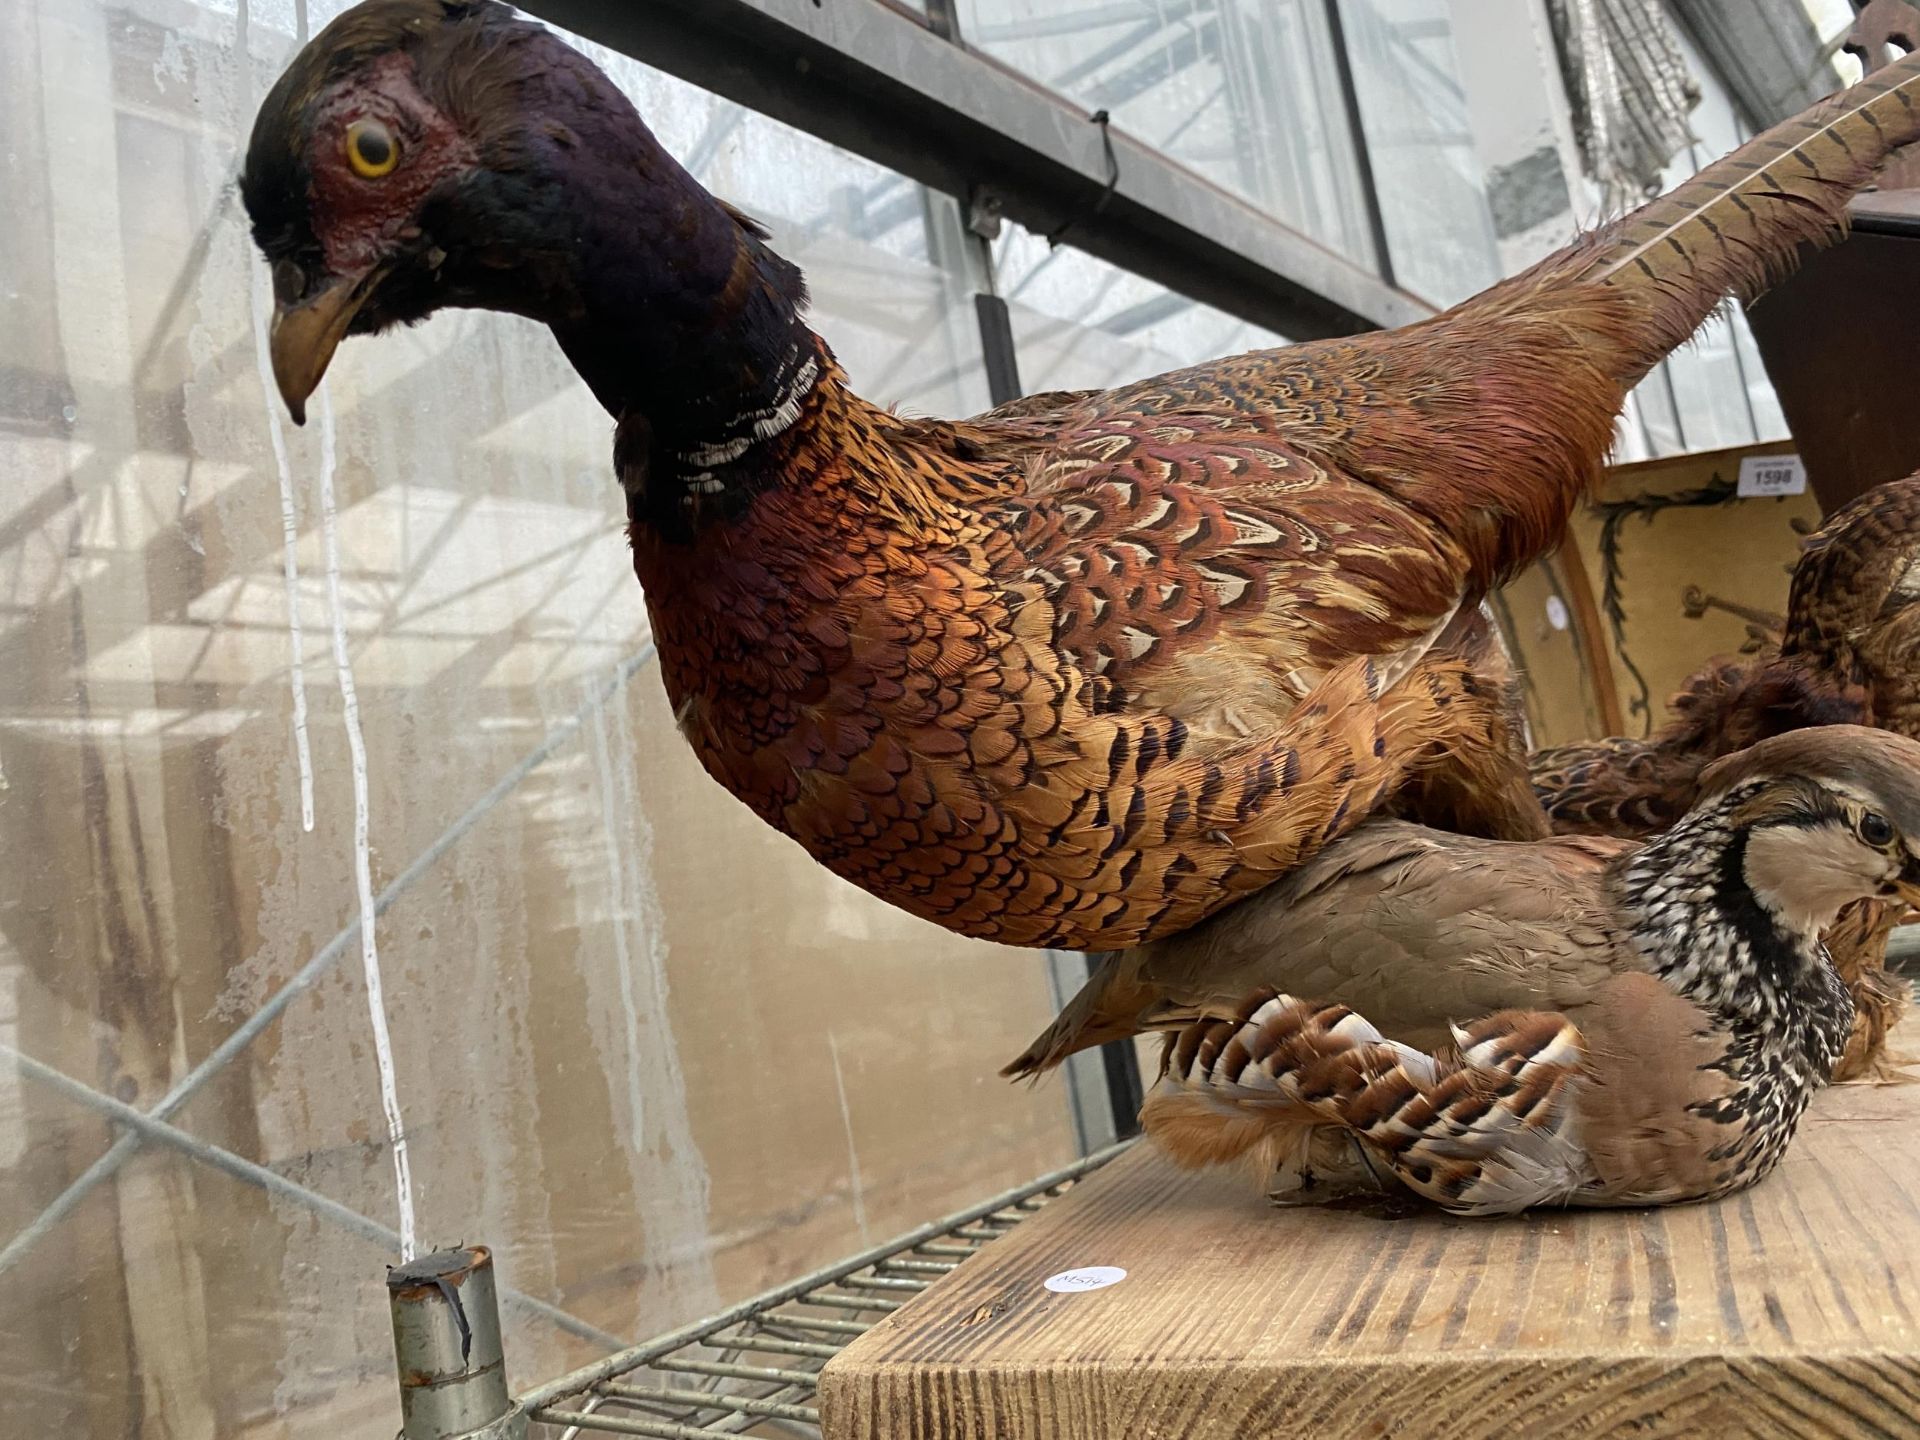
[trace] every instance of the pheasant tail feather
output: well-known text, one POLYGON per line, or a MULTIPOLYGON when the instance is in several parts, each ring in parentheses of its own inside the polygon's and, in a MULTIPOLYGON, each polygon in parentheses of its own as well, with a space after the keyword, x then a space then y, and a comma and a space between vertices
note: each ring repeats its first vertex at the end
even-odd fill
POLYGON ((1653 323, 1636 358, 1649 367, 1692 334, 1724 295, 1750 300, 1792 270, 1804 246, 1831 244, 1845 234, 1848 199, 1866 187, 1893 150, 1920 139, 1920 53, 1915 53, 1754 139, 1677 188, 1600 232, 1581 278, 1644 297, 1653 305, 1653 323))
POLYGON ((1142 952, 1131 948, 1106 955, 1093 975, 1027 1049, 999 1072, 1005 1078, 1035 1080, 1078 1051, 1114 1040, 1130 1038, 1142 1028, 1144 1014, 1159 998, 1156 988, 1138 981, 1142 952))

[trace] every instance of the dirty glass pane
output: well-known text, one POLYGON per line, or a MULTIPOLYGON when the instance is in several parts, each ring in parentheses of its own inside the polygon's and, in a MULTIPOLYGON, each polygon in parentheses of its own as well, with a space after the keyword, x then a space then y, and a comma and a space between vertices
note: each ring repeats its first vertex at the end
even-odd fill
POLYGON ((1226 355, 1287 344, 1285 338, 1067 246, 1049 247, 1044 238, 1008 223, 994 247, 996 285, 1010 309, 1023 387, 1029 391, 1110 387, 1226 355))
POLYGON ((1789 438, 1790 430, 1744 312, 1736 307, 1728 307, 1728 317, 1758 441, 1765 441, 1789 438))
POLYGON ((1748 400, 1748 391, 1732 329, 1731 305, 1724 305, 1707 321, 1686 348, 1676 352, 1666 361, 1688 451, 1700 451, 1748 444, 1758 438, 1748 400))
POLYGON ((1500 279, 1498 255, 1485 191, 1485 178, 1470 131, 1466 101, 1455 56, 1449 0, 1339 0, 1370 159, 1398 285, 1445 307, 1463 299, 1500 279))
POLYGON ((1118 128, 1365 266, 1375 262, 1322 0, 1219 0, 1215 3, 1060 3, 1056 0, 958 0, 957 9, 964 41, 1093 111, 1107 110, 1118 128))
MULTIPOLYGON (((230 182, 255 102, 319 11, 217 0, 0 0, 0 670, 0 1435, 327 1437, 391 1434, 397 1422, 382 1279, 400 1217, 382 1088, 405 1124, 420 1241, 495 1246, 504 1283, 563 1308, 588 1333, 649 1334, 1070 1158, 1073 1133, 1062 1088, 1013 1089, 991 1075, 1051 1013, 1041 957, 958 941, 829 877, 706 779, 680 740, 653 671, 608 461, 611 428, 537 326, 473 313, 344 348, 307 428, 292 430, 267 401, 263 289, 230 182), (46 1224, 40 1218, 115 1142, 102 1097, 150 1111, 307 969, 310 982, 171 1112, 172 1140, 151 1142, 46 1224), (393 1064, 384 1087, 366 981, 369 957, 381 969, 393 1064), (227 1156, 265 1167, 298 1189, 275 1196, 233 1177, 227 1156), (322 1216, 316 1195, 365 1219, 322 1216)), ((874 399, 951 412, 987 403, 965 288, 930 262, 924 194, 900 177, 625 63, 617 74, 672 146, 725 196, 763 217, 812 277, 818 324, 874 399)), ((507 1352, 516 1385, 545 1378, 596 1349, 508 1301, 507 1352)))

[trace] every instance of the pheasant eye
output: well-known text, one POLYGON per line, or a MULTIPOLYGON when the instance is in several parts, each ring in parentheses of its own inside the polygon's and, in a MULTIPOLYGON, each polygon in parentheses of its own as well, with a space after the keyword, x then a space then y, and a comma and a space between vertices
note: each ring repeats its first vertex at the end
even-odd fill
POLYGON ((353 171, 363 178, 374 179, 385 176, 395 168, 399 157, 399 144, 389 128, 377 120, 355 120, 347 129, 345 138, 347 158, 353 171))
POLYGON ((1859 836, 1868 844, 1874 846, 1883 846, 1891 842, 1894 832, 1891 823, 1883 816, 1875 812, 1867 812, 1860 819, 1858 829, 1859 836))

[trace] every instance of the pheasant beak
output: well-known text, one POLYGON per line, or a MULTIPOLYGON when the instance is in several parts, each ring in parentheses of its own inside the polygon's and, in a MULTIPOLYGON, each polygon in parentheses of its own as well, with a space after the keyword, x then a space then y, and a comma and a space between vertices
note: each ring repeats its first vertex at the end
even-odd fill
POLYGON ((304 424, 306 402, 323 378, 336 348, 386 272, 387 266, 376 266, 360 275, 329 280, 319 289, 295 302, 277 304, 270 332, 270 358, 278 389, 294 423, 304 424))

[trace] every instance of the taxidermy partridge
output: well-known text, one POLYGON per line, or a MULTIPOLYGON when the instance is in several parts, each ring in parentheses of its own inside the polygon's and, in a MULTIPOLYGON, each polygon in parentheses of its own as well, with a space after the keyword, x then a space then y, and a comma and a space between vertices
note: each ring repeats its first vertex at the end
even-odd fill
POLYGON ((1814 1089, 1826 1081, 1848 1035, 1853 1006, 1819 939, 1843 905, 1860 898, 1920 894, 1920 742, 1861 727, 1839 726, 1772 737, 1709 768, 1692 811, 1649 844, 1584 839, 1494 843, 1375 821, 1329 847, 1301 873, 1159 950, 1160 1020, 1193 1009, 1216 1015, 1220 991, 1235 993, 1224 1018, 1202 1018, 1171 1039, 1164 1074, 1142 1110, 1143 1127, 1178 1160, 1197 1165, 1250 1155, 1296 1174, 1317 1164, 1316 1131, 1357 1141, 1357 1173, 1385 1176, 1458 1213, 1501 1213, 1533 1206, 1655 1204, 1719 1196, 1760 1180, 1780 1158, 1814 1089))
MULTIPOLYGON (((1920 483, 1920 475, 1874 487, 1835 511, 1806 543, 1794 569, 1781 639, 1756 655, 1711 660, 1670 700, 1671 721, 1648 738, 1617 737, 1544 749, 1530 757, 1534 784, 1557 832, 1645 837, 1674 824, 1696 800, 1701 773, 1716 759, 1764 737, 1811 725, 1854 722, 1920 737, 1920 483)), ((1868 901, 1845 911, 1826 940, 1835 965, 1857 1001, 1854 1033, 1835 1079, 1883 1074, 1885 1038, 1908 1006, 1910 986, 1883 969, 1887 936, 1905 908, 1868 901)))
POLYGON ((262 102, 245 160, 241 193, 275 284, 272 366, 296 420, 341 341, 456 306, 495 308, 543 322, 615 423, 614 456, 665 685, 685 737, 718 782, 842 877, 955 932, 1016 944, 1104 949, 1175 932, 1279 877, 1436 764, 1486 779, 1489 829, 1545 829, 1540 814, 1501 802, 1511 744, 1502 703, 1434 642, 1451 618, 1558 542, 1570 507, 1595 479, 1626 391, 1730 294, 1750 295, 1843 227, 1843 207, 1891 149, 1920 135, 1920 58, 1899 64, 1742 149, 1675 192, 1442 316, 1401 330, 1244 355, 1105 392, 1044 395, 965 422, 905 418, 860 399, 804 316, 805 284, 755 223, 702 189, 659 144, 615 85, 557 36, 490 0, 367 0, 315 35, 262 102))

